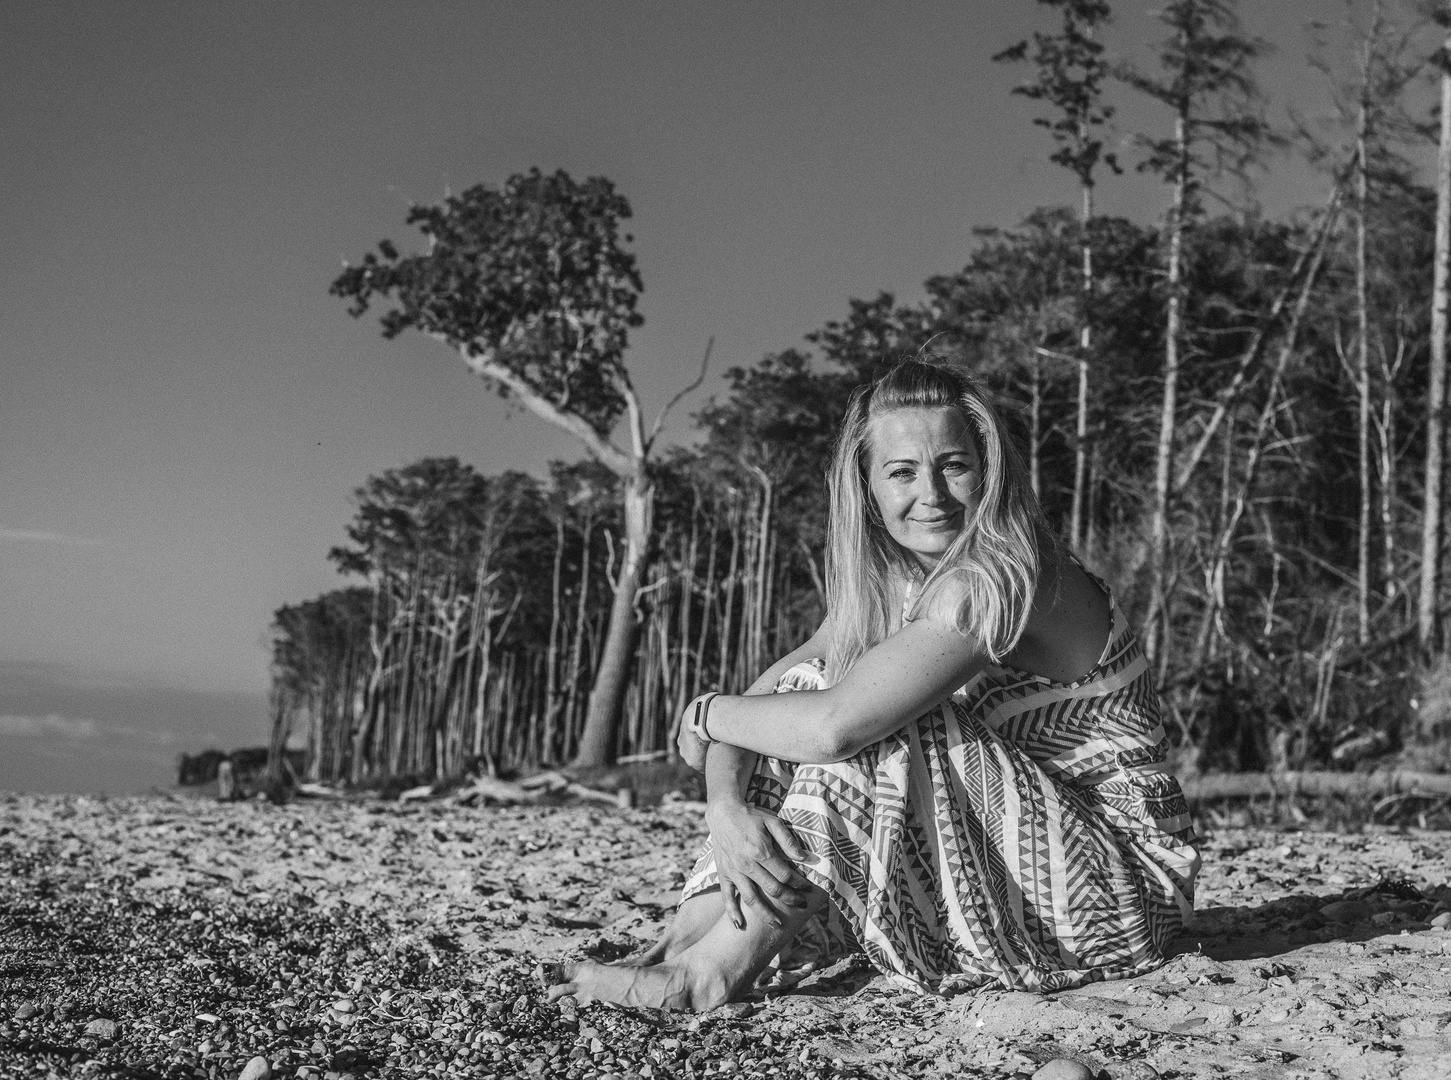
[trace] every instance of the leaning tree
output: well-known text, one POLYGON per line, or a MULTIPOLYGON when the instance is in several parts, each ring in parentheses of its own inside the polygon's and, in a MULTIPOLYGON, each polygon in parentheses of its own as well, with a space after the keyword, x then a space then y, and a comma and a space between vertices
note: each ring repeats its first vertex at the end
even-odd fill
POLYGON ((592 177, 578 183, 562 170, 546 176, 536 169, 510 178, 500 189, 479 184, 436 205, 413 206, 406 220, 426 237, 427 251, 404 255, 387 239, 333 280, 331 293, 351 301, 350 314, 361 317, 375 301, 390 304, 380 319, 386 339, 413 328, 455 350, 467 367, 497 392, 578 438, 589 453, 620 478, 626 536, 606 636, 575 761, 578 766, 613 762, 617 727, 638 631, 636 607, 652 529, 654 486, 647 464, 665 413, 648 431, 623 358, 630 330, 644 322, 636 307, 643 284, 619 223, 631 216, 629 203, 606 178, 592 177), (628 442, 619 446, 612 434, 623 418, 628 442))

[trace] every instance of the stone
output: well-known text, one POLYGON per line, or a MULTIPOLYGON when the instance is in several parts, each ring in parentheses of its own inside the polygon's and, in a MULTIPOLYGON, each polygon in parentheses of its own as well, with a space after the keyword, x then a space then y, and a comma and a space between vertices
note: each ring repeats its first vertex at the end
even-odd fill
POLYGON ((1364 917, 1370 913, 1371 907, 1363 901, 1355 900, 1332 901, 1319 909, 1322 916, 1331 922, 1348 923, 1364 917))
POLYGON ((1444 930, 1451 926, 1451 912, 1444 911, 1433 917, 1429 925, 1439 930, 1444 930))
POLYGON ((85 1030, 85 1034, 99 1039, 108 1040, 114 1039, 118 1030, 118 1026, 115 1021, 104 1018, 100 1018, 90 1021, 85 1030))
POLYGON ((1059 1058, 1048 1061, 1032 1074, 1032 1080, 1096 1080, 1096 1073, 1081 1062, 1066 1058, 1059 1058))
POLYGON ((352 1000, 344 998, 334 1002, 332 1006, 333 1010, 340 1013, 351 1013, 354 1008, 354 1004, 352 1000))
POLYGON ((27 1001, 21 1003, 16 1009, 13 1015, 13 1019, 17 1021, 24 1021, 34 1018, 39 1012, 39 1008, 35 1003, 27 1001))
POLYGON ((267 1059, 261 1056, 255 1056, 249 1060, 237 1080, 270 1080, 272 1073, 271 1067, 267 1059))
POLYGON ((1113 1080, 1158 1080, 1159 1073, 1153 1066, 1142 1060, 1133 1060, 1110 1068, 1110 1075, 1113 1080))

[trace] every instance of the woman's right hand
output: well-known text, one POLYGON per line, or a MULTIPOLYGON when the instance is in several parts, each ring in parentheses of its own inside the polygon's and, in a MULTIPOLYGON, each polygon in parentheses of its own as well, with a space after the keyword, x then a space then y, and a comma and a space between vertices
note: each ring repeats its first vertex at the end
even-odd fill
POLYGON ((706 813, 722 895, 728 915, 739 930, 746 926, 740 903, 748 904, 769 924, 778 929, 783 924, 777 907, 806 908, 810 883, 789 860, 801 861, 809 857, 809 853, 788 826, 775 815, 737 799, 711 801, 706 813))

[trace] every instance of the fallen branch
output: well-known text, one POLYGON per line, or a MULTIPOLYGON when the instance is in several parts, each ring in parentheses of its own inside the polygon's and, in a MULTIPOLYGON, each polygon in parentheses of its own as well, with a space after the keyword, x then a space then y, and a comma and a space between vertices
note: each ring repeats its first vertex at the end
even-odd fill
POLYGON ((1382 771, 1363 773, 1306 772, 1211 774, 1188 778, 1183 783, 1184 793, 1191 802, 1227 798, 1288 797, 1297 795, 1324 796, 1381 797, 1399 792, 1451 797, 1451 775, 1397 771, 1382 771))
POLYGON ((565 789, 570 795, 583 799, 608 803, 627 809, 633 805, 633 794, 630 788, 622 788, 613 793, 591 788, 575 782, 570 782, 565 789))
POLYGON ((346 798, 346 794, 342 791, 319 783, 307 782, 299 782, 293 789, 293 794, 300 797, 331 799, 341 799, 346 798))
POLYGON ((476 778, 467 786, 459 790, 454 796, 454 801, 461 803, 470 803, 480 799, 484 799, 507 804, 533 802, 538 800, 540 794, 529 790, 520 784, 484 775, 476 778))

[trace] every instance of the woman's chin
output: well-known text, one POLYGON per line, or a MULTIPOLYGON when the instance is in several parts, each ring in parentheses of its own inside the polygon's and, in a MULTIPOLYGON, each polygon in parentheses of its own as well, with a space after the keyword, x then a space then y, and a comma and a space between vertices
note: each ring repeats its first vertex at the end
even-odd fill
POLYGON ((913 538, 913 543, 906 545, 918 558, 931 560, 935 563, 950 549, 957 537, 957 529, 913 538))

